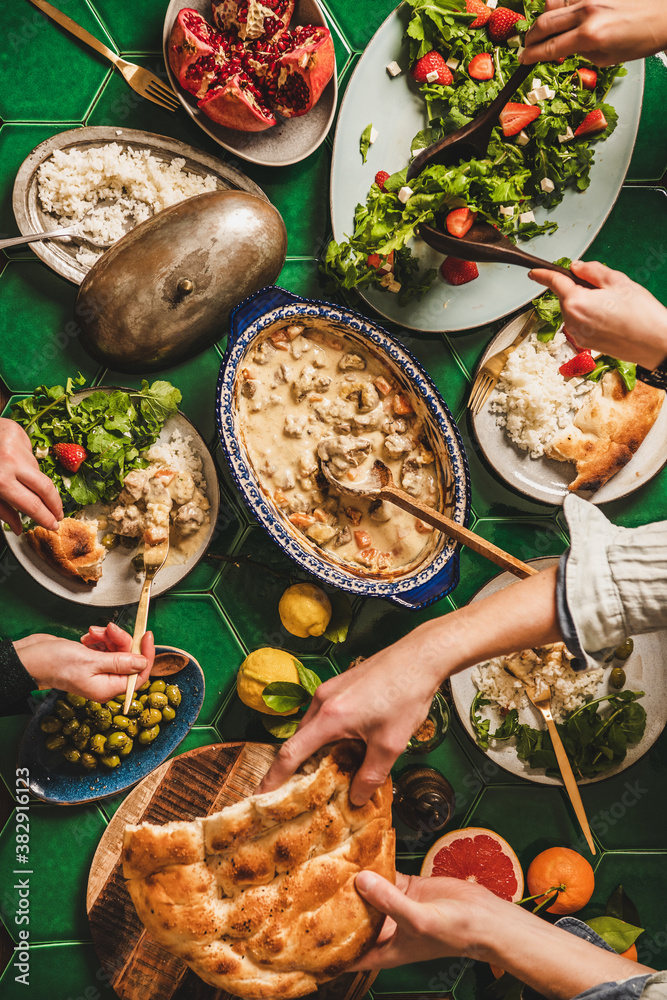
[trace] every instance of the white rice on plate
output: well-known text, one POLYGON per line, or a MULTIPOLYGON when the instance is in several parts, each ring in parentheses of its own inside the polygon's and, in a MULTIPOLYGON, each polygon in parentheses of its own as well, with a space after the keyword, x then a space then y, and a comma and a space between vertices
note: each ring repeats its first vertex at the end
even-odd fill
MULTIPOLYGON (((561 723, 566 716, 594 697, 605 673, 601 668, 583 671, 574 671, 570 665, 571 656, 562 643, 556 643, 552 650, 540 655, 541 663, 534 668, 528 676, 532 684, 538 679, 544 681, 551 689, 552 700, 551 707, 554 720, 561 723)), ((505 656, 492 659, 473 668, 472 677, 474 683, 483 696, 507 711, 514 709, 520 710, 528 706, 529 702, 522 682, 507 671, 506 667, 511 658, 505 656)))
POLYGON ((509 439, 521 449, 529 452, 532 459, 542 457, 548 444, 560 429, 568 425, 594 384, 577 377, 566 380, 559 371, 559 367, 574 354, 567 348, 567 340, 562 332, 558 332, 551 342, 540 342, 534 334, 510 354, 490 404, 491 411, 495 413, 498 424, 505 427, 509 439))
MULTIPOLYGON (((184 158, 159 159, 147 149, 124 148, 119 143, 113 142, 103 146, 86 149, 57 150, 39 167, 37 191, 42 210, 57 216, 59 224, 80 222, 89 209, 97 209, 86 222, 86 235, 101 241, 117 241, 130 228, 148 219, 158 212, 187 198, 217 189, 219 180, 214 176, 187 172, 184 158)), ((92 266, 104 251, 83 246, 76 254, 77 261, 85 266, 92 266)))

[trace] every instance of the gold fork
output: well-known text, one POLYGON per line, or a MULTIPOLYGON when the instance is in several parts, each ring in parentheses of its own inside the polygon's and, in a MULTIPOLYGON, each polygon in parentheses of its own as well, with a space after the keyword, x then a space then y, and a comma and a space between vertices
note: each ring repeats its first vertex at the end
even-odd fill
POLYGON ((536 313, 533 309, 513 342, 505 349, 495 354, 485 362, 478 372, 472 388, 469 406, 475 416, 479 413, 487 400, 490 394, 497 384, 510 354, 532 333, 536 319, 536 313))
POLYGON ((569 797, 587 843, 592 854, 596 855, 596 849, 579 790, 573 771, 554 721, 551 710, 551 689, 543 682, 539 689, 523 678, 519 678, 523 682, 528 698, 545 720, 566 791, 569 797))
POLYGON ((176 111, 180 104, 170 86, 146 69, 123 59, 65 14, 44 0, 29 0, 40 10, 81 41, 88 45, 111 62, 121 73, 125 80, 136 93, 169 111, 176 111))
MULTIPOLYGON (((131 653, 140 654, 142 639, 146 631, 152 585, 156 575, 166 562, 169 551, 169 541, 168 536, 166 541, 152 545, 145 544, 144 553, 144 563, 145 575, 136 616, 131 648, 131 653)), ((126 716, 134 694, 136 684, 137 674, 129 674, 127 680, 123 711, 126 716)))

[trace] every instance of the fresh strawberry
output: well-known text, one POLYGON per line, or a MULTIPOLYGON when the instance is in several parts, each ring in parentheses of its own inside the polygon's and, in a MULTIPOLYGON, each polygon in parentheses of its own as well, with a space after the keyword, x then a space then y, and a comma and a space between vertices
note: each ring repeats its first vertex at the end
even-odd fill
POLYGON ((447 230, 452 235, 458 238, 462 238, 471 228, 476 218, 477 213, 473 212, 467 207, 463 207, 449 212, 446 221, 447 230))
POLYGON ((575 131, 575 136, 602 131, 607 128, 607 122, 602 110, 598 108, 590 112, 575 131))
POLYGON ((456 286, 465 284, 476 279, 479 275, 477 264, 471 261, 467 261, 452 257, 447 257, 441 265, 440 271, 443 278, 452 285, 456 286))
POLYGON ((386 182, 389 178, 390 174, 386 171, 381 170, 376 173, 375 178, 375 182, 382 191, 384 191, 384 186, 386 182))
POLYGON ((388 256, 381 256, 377 254, 372 254, 367 257, 367 265, 375 269, 384 274, 393 270, 394 260, 394 251, 392 250, 388 256))
POLYGON ((585 375, 593 371, 596 367, 596 362, 592 357, 590 350, 584 350, 579 353, 573 358, 559 367, 559 372, 566 378, 585 375))
POLYGON ((427 79, 428 75, 437 72, 438 76, 431 82, 443 85, 449 85, 453 83, 453 76, 442 55, 434 50, 431 51, 418 60, 411 72, 416 82, 421 83, 429 82, 427 79))
POLYGON ((570 343, 577 353, 581 353, 584 349, 578 345, 574 338, 569 332, 566 327, 563 327, 563 333, 569 343, 570 343))
POLYGON ((471 78, 481 81, 486 81, 491 80, 494 76, 495 70, 492 56, 488 53, 480 53, 473 58, 469 64, 468 68, 468 72, 471 78))
POLYGON ((484 26, 491 17, 493 10, 480 0, 466 0, 466 12, 471 14, 474 13, 480 15, 468 26, 471 28, 478 28, 484 26))
POLYGON ((52 453, 63 468, 67 471, 74 473, 78 472, 80 467, 87 457, 87 452, 81 445, 74 443, 57 443, 52 448, 52 453))
POLYGON ((514 27, 517 22, 524 20, 524 16, 509 9, 502 7, 498 7, 492 14, 488 21, 487 27, 489 35, 492 41, 497 44, 506 41, 514 32, 514 27))
POLYGON ((574 80, 579 79, 579 86, 584 89, 591 90, 595 90, 597 83, 597 73, 595 70, 588 68, 579 68, 574 75, 574 80))
POLYGON ((504 136, 509 137, 517 134, 534 121, 541 113, 541 109, 537 106, 533 106, 520 103, 510 103, 506 104, 500 115, 500 121, 503 131, 504 136))

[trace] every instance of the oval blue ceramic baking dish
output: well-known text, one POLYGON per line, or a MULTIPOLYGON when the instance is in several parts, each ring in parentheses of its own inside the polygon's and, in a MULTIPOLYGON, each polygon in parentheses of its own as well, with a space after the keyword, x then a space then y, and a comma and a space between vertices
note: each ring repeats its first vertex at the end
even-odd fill
POLYGON ((273 540, 303 569, 322 582, 356 595, 384 598, 406 608, 419 609, 446 595, 457 585, 459 578, 459 546, 441 536, 432 553, 410 572, 388 580, 361 574, 337 561, 290 524, 264 491, 249 462, 239 427, 236 400, 237 374, 254 342, 269 327, 284 320, 302 322, 312 317, 345 327, 351 337, 372 347, 377 355, 385 357, 389 365, 416 399, 429 425, 430 441, 437 455, 447 456, 453 477, 452 518, 467 526, 470 509, 470 486, 468 464, 459 430, 437 389, 421 365, 399 341, 369 319, 345 307, 298 297, 276 286, 268 286, 238 305, 231 316, 228 343, 218 379, 216 418, 220 440, 235 482, 248 508, 273 540))

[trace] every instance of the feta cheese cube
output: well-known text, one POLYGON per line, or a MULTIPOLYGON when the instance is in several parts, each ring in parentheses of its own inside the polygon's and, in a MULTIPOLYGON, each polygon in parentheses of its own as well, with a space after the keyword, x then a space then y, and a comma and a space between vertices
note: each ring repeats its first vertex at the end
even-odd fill
POLYGON ((393 61, 385 67, 390 77, 394 78, 401 74, 402 70, 400 66, 396 61, 393 61))
POLYGON ((536 90, 542 86, 542 82, 541 79, 536 77, 537 78, 533 78, 531 86, 532 89, 536 90))
POLYGON ((453 72, 455 72, 460 64, 460 60, 453 57, 450 57, 446 62, 447 67, 453 72))
POLYGON ((515 212, 514 206, 500 206, 500 215, 508 217, 513 217, 515 212))
POLYGON ((521 36, 517 34, 512 36, 508 38, 507 43, 510 48, 520 48, 522 44, 522 40, 521 36))
POLYGON ((533 211, 528 211, 519 215, 519 223, 521 224, 534 223, 536 220, 533 211))
POLYGON ((542 179, 540 186, 543 192, 547 193, 551 193, 555 190, 555 186, 553 182, 550 178, 546 177, 542 179))
POLYGON ((49 446, 44 447, 36 446, 34 450, 35 457, 39 460, 42 460, 47 458, 49 454, 49 446))
POLYGON ((521 146, 527 145, 530 140, 529 136, 526 132, 522 130, 517 137, 517 144, 521 146))
POLYGON ((560 143, 564 143, 568 141, 574 137, 574 134, 571 128, 568 126, 565 135, 558 135, 558 139, 560 143))
POLYGON ((536 88, 534 92, 537 96, 538 101, 543 101, 547 99, 549 94, 554 93, 546 86, 541 86, 536 88))
POLYGON ((556 94, 555 90, 547 86, 543 88, 546 93, 545 100, 552 100, 555 98, 556 94))
POLYGON ((527 100, 531 105, 535 105, 539 102, 538 91, 536 90, 530 90, 527 95, 527 100))
POLYGON ((437 70, 433 70, 427 74, 426 79, 428 83, 433 83, 437 81, 439 76, 439 72, 437 70))
POLYGON ((405 204, 409 199, 413 193, 413 190, 408 186, 402 186, 398 193, 398 198, 401 203, 405 204))
POLYGON ((372 144, 375 142, 378 136, 378 130, 373 127, 371 130, 369 138, 369 143, 372 144))
POLYGON ((523 45, 519 45, 519 46, 516 53, 518 59, 525 50, 525 48, 523 45))
POLYGON ((486 6, 494 10, 496 8, 498 4, 498 0, 487 0, 486 6))

